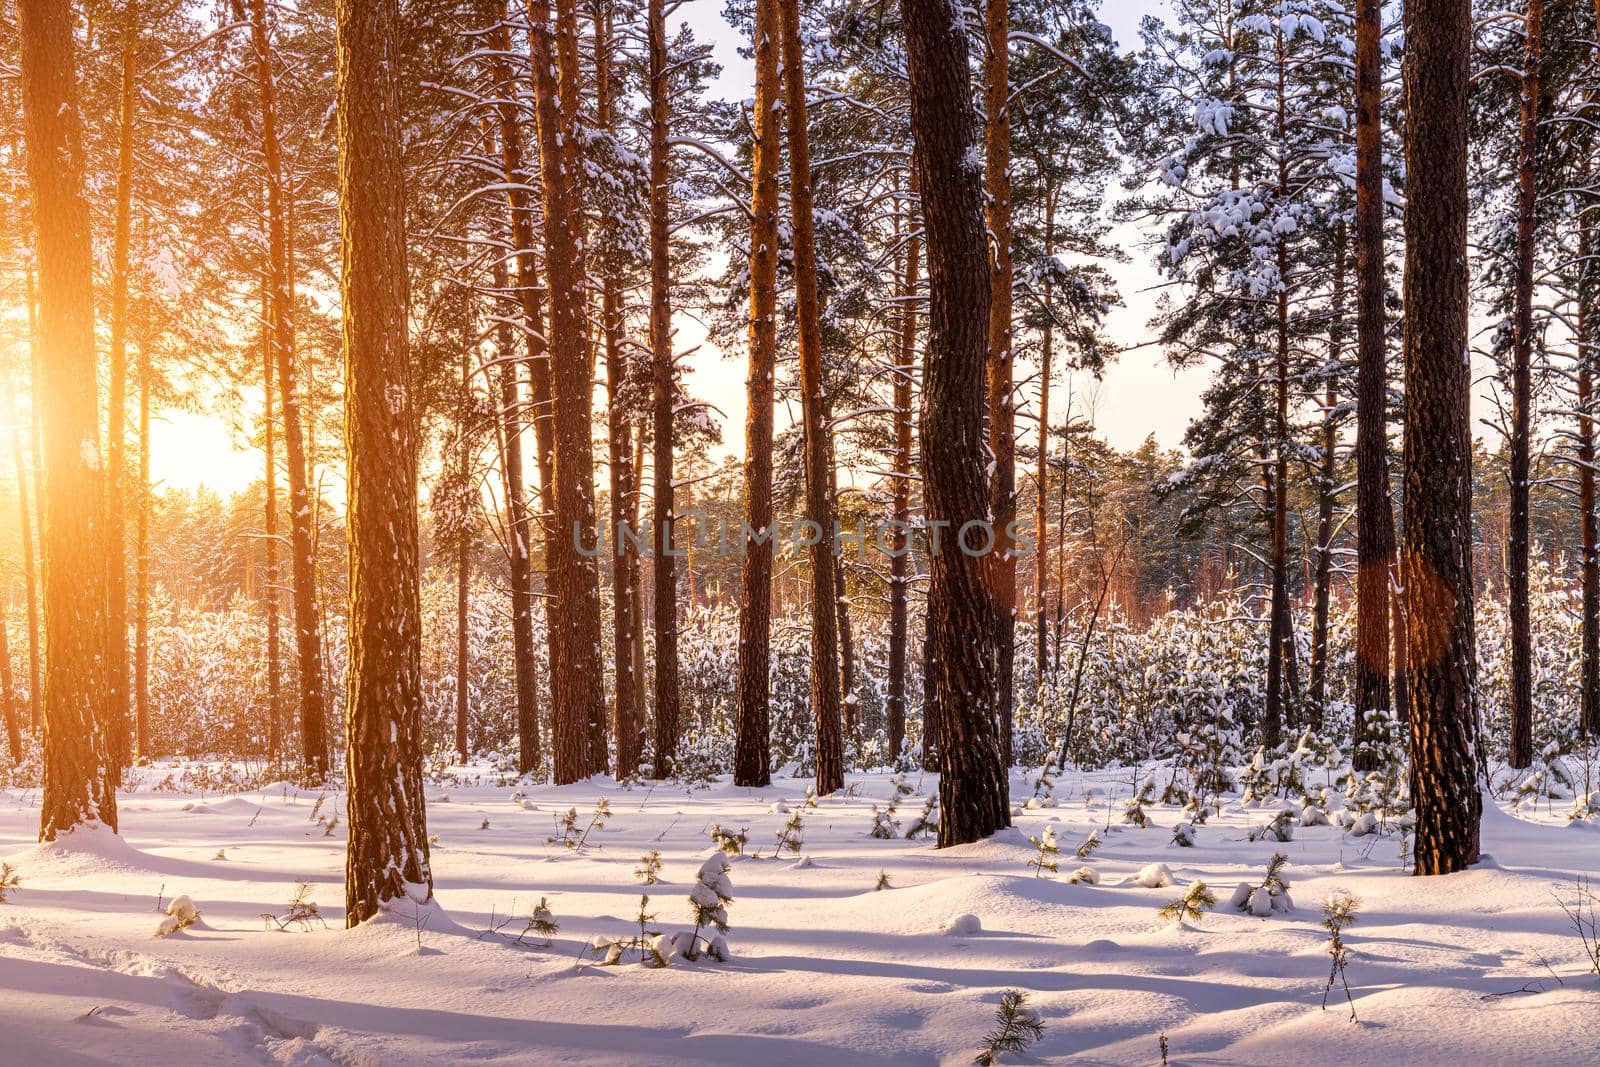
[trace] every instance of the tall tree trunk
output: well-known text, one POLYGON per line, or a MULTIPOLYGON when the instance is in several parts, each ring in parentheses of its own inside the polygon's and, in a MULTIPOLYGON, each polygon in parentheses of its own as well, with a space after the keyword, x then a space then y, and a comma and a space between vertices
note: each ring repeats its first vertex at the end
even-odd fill
POLYGON ((343 238, 341 274, 349 499, 349 658, 346 711, 349 838, 346 871, 346 919, 351 927, 377 914, 387 902, 406 895, 417 908, 433 895, 421 770, 422 717, 417 499, 417 423, 408 358, 407 275, 399 69, 401 18, 396 0, 336 0, 340 231, 343 238))
POLYGON ((262 340, 264 399, 263 415, 265 464, 264 475, 264 604, 266 615, 266 647, 268 702, 269 756, 276 761, 284 756, 284 722, 282 713, 278 551, 280 534, 279 526, 276 457, 276 429, 274 412, 275 362, 271 339, 270 294, 263 285, 262 298, 262 340))
POLYGON ((1017 552, 1009 531, 1016 514, 1012 328, 1013 296, 1012 210, 1009 171, 1011 151, 1009 100, 1009 0, 984 0, 986 47, 984 68, 985 146, 984 182, 987 201, 987 223, 993 245, 988 326, 988 444, 992 454, 991 517, 995 532, 995 557, 989 570, 999 611, 996 622, 997 657, 996 698, 1003 760, 1009 768, 1012 758, 1017 552))
MULTIPOLYGON (((1322 431, 1322 454, 1318 482, 1318 539, 1316 552, 1310 696, 1310 727, 1318 732, 1322 729, 1326 712, 1333 557, 1335 491, 1337 487, 1337 455, 1338 439, 1335 415, 1338 399, 1334 379, 1331 373, 1325 392, 1322 431)), ((1333 315, 1329 331, 1329 368, 1340 366, 1343 358, 1347 248, 1345 228, 1342 224, 1335 228, 1335 258, 1333 315)))
POLYGON ((1532 639, 1529 605, 1530 479, 1530 445, 1532 410, 1531 369, 1533 342, 1533 300, 1536 229, 1539 103, 1544 0, 1528 0, 1525 21, 1525 51, 1519 136, 1517 223, 1512 359, 1512 421, 1510 438, 1509 503, 1507 559, 1511 657, 1511 726, 1508 763, 1513 768, 1527 768, 1533 760, 1532 639))
POLYGON ((929 529, 946 535, 930 549, 931 578, 927 622, 938 712, 940 775, 939 848, 974 841, 1009 824, 1008 782, 996 726, 997 635, 1003 607, 995 601, 991 555, 970 555, 961 549, 968 530, 988 520, 990 500, 984 465, 983 401, 987 354, 991 273, 986 252, 983 191, 977 169, 967 164, 976 136, 968 90, 968 48, 957 10, 941 0, 901 0, 910 82, 910 117, 923 200, 929 283, 929 336, 920 427, 924 492, 929 529))
POLYGON ((292 313, 294 299, 289 270, 284 181, 277 127, 277 103, 273 53, 268 34, 266 0, 251 0, 252 39, 256 54, 261 113, 261 138, 266 170, 272 344, 283 415, 283 433, 288 476, 294 609, 298 666, 302 753, 306 766, 319 777, 326 776, 329 764, 323 658, 316 593, 315 541, 308 479, 301 398, 296 383, 292 313))
POLYGON ((780 138, 778 64, 779 0, 756 0, 753 36, 755 68, 754 124, 750 250, 749 345, 747 388, 744 539, 741 578, 735 785, 762 786, 770 784, 770 633, 773 561, 772 528, 772 471, 774 383, 777 343, 776 296, 779 241, 779 196, 780 138))
MULTIPOLYGON (((470 674, 470 632, 469 623, 472 539, 470 513, 461 516, 462 524, 457 530, 456 566, 455 748, 458 759, 463 765, 469 757, 468 727, 470 712, 469 688, 470 674)), ((458 450, 457 462, 463 483, 459 503, 464 509, 470 506, 469 488, 472 453, 469 425, 472 418, 472 370, 470 359, 463 358, 461 396, 457 414, 458 450)), ((464 352, 470 351, 469 346, 463 345, 464 352)))
POLYGON ((890 620, 887 713, 891 760, 898 761, 904 749, 907 707, 908 603, 911 564, 910 515, 911 481, 914 475, 913 396, 916 372, 917 340, 917 299, 920 265, 920 239, 916 209, 917 188, 914 179, 903 213, 907 221, 903 264, 896 293, 899 306, 898 358, 893 380, 894 430, 894 474, 891 517, 890 620))
MULTIPOLYGON (((135 741, 137 754, 148 757, 154 754, 149 729, 150 685, 150 625, 151 523, 152 493, 150 473, 150 409, 152 374, 148 353, 141 348, 138 362, 139 394, 138 435, 139 462, 135 557, 134 676, 135 741)), ((275 691, 277 678, 274 674, 272 682, 275 691)))
POLYGON ((121 767, 129 762, 127 639, 127 577, 125 539, 128 302, 136 100, 136 48, 139 30, 138 0, 127 0, 123 12, 117 172, 112 258, 107 421, 107 464, 105 490, 107 552, 106 561, 107 630, 106 695, 113 754, 121 767))
POLYGON ((38 353, 34 403, 41 413, 43 439, 42 548, 45 613, 44 774, 39 838, 48 842, 82 824, 99 822, 117 829, 115 754, 105 715, 105 554, 108 548, 102 505, 90 222, 84 191, 72 10, 67 0, 18 0, 17 14, 28 175, 34 214, 39 270, 38 353))
MULTIPOLYGON (((1049 632, 1047 609, 1048 574, 1050 559, 1050 535, 1048 519, 1050 424, 1050 395, 1055 333, 1053 319, 1047 314, 1042 330, 1036 489, 1035 607, 1036 611, 1036 683, 1042 686, 1046 672, 1049 632)), ((1044 256, 1054 258, 1056 193, 1053 180, 1047 184, 1044 193, 1044 256)), ((1043 282, 1043 299, 1046 309, 1052 307, 1053 283, 1048 275, 1043 282)))
POLYGON ((1351 743, 1354 768, 1365 773, 1376 768, 1376 754, 1366 736, 1367 716, 1386 716, 1390 706, 1390 653, 1391 569, 1394 563, 1394 524, 1389 480, 1387 428, 1388 378, 1385 333, 1385 278, 1382 125, 1382 0, 1358 0, 1356 29, 1357 51, 1357 134, 1355 232, 1357 287, 1357 591, 1355 707, 1351 743))
POLYGON ((553 466, 554 528, 549 547, 553 591, 551 653, 553 769, 556 784, 569 784, 584 776, 588 767, 587 744, 594 718, 605 716, 598 584, 591 428, 591 376, 587 337, 586 264, 577 162, 577 45, 574 0, 558 0, 554 23, 548 0, 529 0, 530 46, 538 122, 546 263, 550 305, 549 326, 555 455, 553 466))
MULTIPOLYGON (((1600 528, 1596 514, 1594 369, 1596 348, 1595 332, 1600 325, 1596 320, 1597 273, 1594 258, 1600 251, 1597 245, 1595 209, 1590 205, 1580 216, 1577 332, 1578 336, 1578 467, 1580 522, 1582 545, 1581 572, 1581 615, 1580 710, 1582 731, 1591 740, 1600 735, 1600 528)), ((1600 0, 1596 0, 1596 11, 1600 15, 1600 0)))
POLYGON ((810 546, 811 580, 811 696, 816 725, 816 770, 818 795, 828 795, 843 787, 843 765, 839 669, 833 514, 828 482, 829 448, 825 411, 813 198, 804 61, 797 3, 780 3, 781 58, 791 183, 791 215, 801 380, 806 519, 815 526, 816 542, 810 546))
MULTIPOLYGON (((607 262, 601 280, 601 314, 607 382, 608 450, 610 485, 610 514, 615 688, 613 712, 617 751, 616 772, 619 779, 638 773, 643 751, 642 724, 634 714, 635 692, 642 683, 633 660, 635 633, 641 623, 634 611, 634 588, 641 578, 637 544, 621 533, 629 524, 629 502, 637 491, 637 473, 632 464, 632 424, 627 404, 622 285, 618 276, 620 266, 607 262)), ((615 4, 612 0, 598 0, 594 14, 597 123, 602 130, 613 131, 617 122, 612 81, 615 4)), ((607 254, 615 257, 618 237, 615 220, 608 220, 607 254)))
MULTIPOLYGON (((11 428, 11 442, 17 486, 25 594, 28 624, 29 686, 29 729, 36 734, 39 729, 43 694, 38 589, 32 515, 29 506, 28 471, 21 427, 15 401, 15 387, 13 375, 8 371, 5 376, 6 419, 11 428)), ((38 347, 31 265, 28 269, 27 301, 30 324, 30 348, 38 347)), ((32 399, 33 408, 36 412, 39 405, 38 383, 36 379, 32 399)), ((39 485, 36 474, 34 484, 39 485)))
POLYGON ((679 733, 679 700, 677 620, 677 571, 674 544, 674 409, 676 398, 671 317, 670 210, 668 70, 663 0, 650 0, 647 10, 650 110, 649 143, 650 304, 649 339, 652 361, 653 458, 654 612, 655 653, 654 710, 655 743, 653 773, 661 779, 673 773, 679 733))
MULTIPOLYGON (((1280 282, 1276 297, 1276 327, 1275 392, 1271 478, 1271 530, 1269 560, 1271 595, 1266 699, 1262 742, 1270 749, 1281 746, 1287 709, 1285 695, 1286 658, 1294 655, 1288 584, 1288 475, 1290 358, 1289 297, 1287 280, 1289 272, 1287 240, 1281 235, 1276 238, 1276 261, 1280 282)), ((1276 40, 1277 57, 1276 130, 1278 146, 1277 192, 1280 202, 1288 197, 1287 112, 1284 45, 1281 27, 1276 40)))
MULTIPOLYGON (((503 321, 498 330, 499 381, 503 490, 507 499, 509 568, 512 594, 513 648, 519 739, 518 773, 526 774, 538 769, 541 759, 538 699, 538 672, 534 633, 535 598, 532 557, 532 530, 523 467, 523 428, 521 391, 511 324, 503 321)), ((499 54, 490 61, 497 92, 496 119, 514 259, 517 267, 516 296, 521 309, 533 395, 536 460, 540 476, 541 514, 551 513, 553 435, 550 372, 536 263, 530 198, 524 183, 520 124, 508 56, 511 45, 501 2, 502 23, 491 38, 499 54)), ((493 277, 496 288, 504 292, 508 279, 504 261, 496 261, 493 277)), ((554 633, 553 607, 546 603, 547 631, 554 633)), ((544 540, 548 556, 554 538, 546 525, 544 540)))
MULTIPOLYGON (((857 682, 856 653, 847 586, 846 562, 842 533, 835 548, 834 584, 836 599, 836 622, 839 641, 840 680, 844 729, 858 741, 861 723, 857 682)), ((839 513, 838 471, 833 436, 830 429, 827 444, 828 491, 831 513, 837 517, 839 513)), ((823 424, 831 428, 833 422, 832 403, 825 398, 823 409, 823 424)))
POLYGON ((8 628, 4 615, 0 613, 0 716, 3 720, 10 758, 13 764, 20 763, 23 755, 21 735, 17 713, 10 652, 8 628))
POLYGON ((1404 534, 1401 552, 1411 697, 1411 791, 1416 812, 1414 859, 1417 874, 1443 874, 1461 870, 1478 858, 1481 809, 1475 708, 1471 544, 1470 368, 1463 356, 1468 347, 1467 132, 1472 24, 1469 0, 1409 0, 1406 6, 1407 29, 1425 25, 1428 32, 1408 33, 1406 58, 1408 195, 1406 212, 1405 349, 1406 372, 1404 534))

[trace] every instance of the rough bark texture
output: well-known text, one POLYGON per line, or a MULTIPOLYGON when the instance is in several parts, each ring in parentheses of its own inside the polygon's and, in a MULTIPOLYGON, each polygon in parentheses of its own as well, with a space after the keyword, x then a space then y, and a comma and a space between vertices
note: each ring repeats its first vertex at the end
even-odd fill
POLYGON ((1411 178, 1406 209, 1405 346, 1406 383, 1404 532, 1402 560, 1411 701, 1411 789, 1416 812, 1414 863, 1417 874, 1443 874, 1462 870, 1478 857, 1480 808, 1474 684, 1471 547, 1470 367, 1467 360, 1467 120, 1472 16, 1468 0, 1410 0, 1406 7, 1408 26, 1427 26, 1427 32, 1406 35, 1407 170, 1411 178))
POLYGON ((559 0, 554 22, 548 0, 529 0, 530 45, 540 145, 540 170, 544 207, 545 259, 549 289, 549 329, 555 450, 553 468, 554 535, 549 543, 551 582, 551 663, 553 772, 555 784, 569 784, 585 776, 588 765, 587 746, 593 720, 605 716, 597 565, 591 550, 596 538, 590 417, 592 381, 587 342, 586 267, 577 165, 577 93, 576 18, 572 0, 559 0))
MULTIPOLYGON (((147 354, 141 351, 139 359, 139 378, 140 388, 138 425, 139 471, 137 492, 139 504, 136 520, 134 646, 134 675, 135 751, 141 755, 153 755, 149 734, 150 683, 150 609, 151 543, 150 534, 152 499, 150 472, 150 415, 151 371, 147 354)), ((271 686, 276 694, 276 675, 271 686)))
MULTIPOLYGON (((282 712, 278 553, 280 532, 278 510, 276 429, 274 412, 275 362, 270 332, 270 294, 263 288, 262 346, 264 393, 263 413, 265 466, 264 471, 264 583, 263 600, 266 616, 266 645, 268 704, 269 754, 272 759, 283 758, 284 725, 282 712)), ((140 402, 147 404, 147 395, 140 402)))
POLYGON ((1375 754, 1365 738, 1366 716, 1387 714, 1390 704, 1390 595, 1394 550, 1394 524, 1389 482, 1387 429, 1388 381, 1385 335, 1385 267, 1383 215, 1381 0, 1357 0, 1357 165, 1355 229, 1357 304, 1357 549, 1356 692, 1352 744, 1354 767, 1365 772, 1375 768, 1375 754))
POLYGON ((793 250, 800 360, 805 470, 805 516, 816 527, 817 541, 810 549, 812 626, 811 673, 812 701, 816 724, 817 794, 825 796, 843 787, 843 766, 837 633, 837 592, 835 580, 834 525, 829 487, 828 428, 826 424, 813 211, 813 196, 803 54, 797 4, 779 3, 785 115, 790 161, 793 250))
POLYGON ((1577 323, 1577 338, 1579 348, 1577 394, 1579 415, 1577 440, 1581 544, 1581 617, 1580 710, 1583 731, 1591 739, 1600 734, 1600 525, 1596 515, 1594 366, 1596 349, 1594 332, 1600 325, 1596 318, 1596 217, 1592 207, 1581 217, 1579 244, 1580 275, 1577 323))
POLYGON ((906 35, 915 162, 922 188, 929 284, 929 333, 920 429, 927 522, 942 539, 929 547, 931 575, 927 623, 937 720, 940 767, 939 847, 978 840, 1009 824, 1008 784, 996 729, 996 644, 999 611, 989 570, 993 555, 970 555, 961 550, 963 529, 988 518, 989 488, 985 474, 983 424, 991 274, 987 258, 981 172, 974 155, 976 125, 969 94, 967 43, 954 6, 942 0, 901 0, 906 35))
MULTIPOLYGON (((523 427, 521 386, 510 323, 503 323, 498 332, 499 358, 506 361, 499 366, 501 463, 503 489, 507 502, 509 572, 511 581, 514 665, 519 736, 518 770, 525 774, 538 768, 542 756, 538 710, 538 670, 534 640, 535 599, 532 558, 532 531, 523 466, 523 427)), ((543 316, 533 242, 532 208, 526 187, 521 144, 521 125, 514 97, 515 87, 505 55, 510 51, 509 31, 502 25, 491 38, 501 54, 490 63, 499 96, 496 106, 501 161, 517 275, 515 284, 533 385, 535 438, 541 482, 542 512, 549 514, 551 438, 549 365, 544 337, 543 316)), ((503 290, 508 279, 505 264, 496 263, 493 283, 503 290)), ((545 541, 548 549, 551 539, 547 528, 545 541)))
MULTIPOLYGON (((1285 692, 1286 662, 1294 657, 1288 583, 1288 480, 1290 361, 1289 257, 1286 237, 1276 238, 1276 261, 1280 283, 1276 297, 1275 394, 1270 498, 1272 507, 1269 561, 1271 593, 1265 715, 1262 726, 1263 740, 1268 749, 1281 746, 1284 724, 1290 713, 1285 692)), ((1278 146, 1287 146, 1287 111, 1283 33, 1280 26, 1276 40, 1277 58, 1276 126, 1278 146)), ((1290 194, 1287 150, 1278 151, 1277 194, 1282 201, 1290 194)))
MULTIPOLYGON (((735 785, 764 786, 770 783, 770 629, 773 559, 771 535, 774 378, 777 343, 776 296, 778 248, 780 125, 778 111, 778 0, 756 0, 754 35, 755 82, 754 113, 756 140, 753 145, 750 262, 749 345, 745 458, 744 463, 746 535, 741 570, 735 785)), ((891 740, 894 736, 894 711, 890 711, 891 740)))
MULTIPOLYGON (((632 463, 632 424, 625 394, 623 295, 618 269, 606 263, 601 280, 601 313, 607 382, 607 399, 615 691, 613 705, 617 777, 626 777, 638 773, 643 751, 642 723, 635 712, 636 692, 643 684, 634 660, 635 641, 640 624, 634 605, 634 591, 640 580, 640 559, 636 543, 620 533, 630 518, 629 504, 637 491, 638 474, 632 463)), ((597 122, 602 130, 613 130, 616 122, 612 73, 614 3, 601 0, 594 17, 597 122)), ((615 246, 615 220, 610 220, 611 242, 615 246)))
POLYGON ((678 740, 680 709, 677 636, 677 566, 674 545, 674 414, 675 396, 671 315, 670 208, 668 67, 663 0, 650 0, 647 17, 650 101, 649 149, 650 292, 649 341, 652 361, 653 473, 653 599, 655 646, 654 700, 655 743, 653 769, 657 779, 673 774, 678 740))
POLYGON ((105 584, 103 563, 107 545, 102 508, 89 210, 84 192, 72 11, 68 0, 20 0, 17 6, 28 175, 33 206, 39 269, 38 351, 35 402, 41 413, 43 450, 42 549, 45 614, 44 763, 40 839, 48 841, 85 823, 117 824, 114 757, 104 722, 105 584))
POLYGON ((284 188, 278 133, 274 59, 268 34, 266 0, 251 0, 252 37, 256 55, 261 112, 261 139, 266 171, 268 210, 268 266, 271 334, 283 419, 283 432, 289 491, 293 596, 298 668, 302 755, 307 768, 321 778, 327 774, 329 757, 325 721, 324 667, 316 595, 315 536, 310 494, 302 408, 294 364, 293 289, 290 281, 284 188))
POLYGON ((107 610, 106 707, 113 754, 119 767, 129 764, 127 641, 127 573, 125 547, 126 438, 128 301, 134 155, 135 108, 138 97, 136 82, 136 51, 139 21, 138 0, 127 0, 123 11, 121 71, 118 129, 118 157, 112 259, 110 335, 108 352, 107 445, 105 491, 107 553, 105 557, 107 610))
POLYGON ((1530 445, 1533 398, 1531 384, 1535 252, 1543 0, 1528 0, 1525 23, 1525 46, 1519 138, 1516 259, 1515 268, 1511 383, 1512 391, 1507 548, 1507 578, 1510 624, 1511 666, 1509 766, 1527 768, 1533 760, 1532 641, 1529 601, 1530 497, 1530 445))
POLYGON ((990 572, 999 611, 996 621, 997 661, 996 698, 1004 762, 1011 765, 1013 721, 1013 685, 1017 556, 1008 531, 1016 513, 1012 338, 1013 278, 1011 181, 1009 175, 1011 148, 1009 101, 1009 0, 986 0, 984 11, 987 46, 984 67, 985 135, 985 185, 988 229, 993 245, 988 326, 988 439, 993 465, 990 501, 997 548, 990 572))
POLYGON ((917 350, 917 312, 915 301, 919 286, 920 254, 919 222, 915 213, 916 188, 914 183, 906 206, 907 228, 904 257, 897 294, 900 311, 897 364, 893 380, 894 432, 894 475, 891 518, 890 607, 887 719, 891 758, 898 759, 904 746, 906 724, 910 563, 911 481, 914 475, 914 391, 917 350))
MULTIPOLYGON (((1036 674, 1042 680, 1046 666, 1050 629, 1047 608, 1048 575, 1050 560, 1050 532, 1048 519, 1050 426, 1050 396, 1054 343, 1054 322, 1047 317, 1042 328, 1038 423, 1038 450, 1036 476, 1036 547, 1035 552, 1036 674)), ((1047 181, 1044 196, 1044 256, 1053 257, 1055 253, 1055 184, 1047 181)), ((1047 275, 1043 284, 1043 302, 1046 307, 1052 307, 1053 283, 1047 275)))
MULTIPOLYGON (((1338 437, 1335 415, 1339 399, 1331 375, 1323 398, 1322 453, 1317 482, 1318 520, 1315 566, 1309 725, 1316 731, 1322 730, 1327 698, 1329 633, 1335 526, 1335 494, 1337 487, 1337 459, 1338 437)), ((1329 340, 1329 366, 1334 367, 1341 365, 1344 356, 1345 302, 1347 254, 1346 234, 1342 223, 1335 231, 1335 258, 1334 293, 1329 340)))
POLYGON ((337 0, 337 115, 347 454, 348 458, 349 644, 346 717, 349 838, 346 871, 346 920, 352 926, 374 916, 389 901, 405 895, 418 907, 432 895, 421 769, 421 677, 417 507, 417 430, 408 359, 407 286, 398 40, 401 22, 396 0, 337 0))

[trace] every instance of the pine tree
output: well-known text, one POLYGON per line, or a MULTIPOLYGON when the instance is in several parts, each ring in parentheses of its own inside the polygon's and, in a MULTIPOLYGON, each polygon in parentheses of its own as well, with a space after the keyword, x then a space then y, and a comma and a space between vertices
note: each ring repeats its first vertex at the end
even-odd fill
POLYGON ((399 38, 402 26, 397 0, 337 0, 337 118, 341 228, 344 238, 341 268, 350 498, 347 522, 350 540, 349 661, 346 706, 348 805, 346 916, 350 926, 375 916, 388 901, 407 895, 419 906, 433 895, 421 769, 421 643, 418 571, 416 399, 408 356, 408 299, 403 184, 393 179, 402 172, 399 38))

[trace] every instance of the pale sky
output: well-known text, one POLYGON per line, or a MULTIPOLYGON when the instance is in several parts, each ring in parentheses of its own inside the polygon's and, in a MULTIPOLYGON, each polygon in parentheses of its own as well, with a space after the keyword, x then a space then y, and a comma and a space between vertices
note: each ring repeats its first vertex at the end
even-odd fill
MULTIPOLYGON (((1207 372, 1172 373, 1158 348, 1142 348, 1125 353, 1098 384, 1086 376, 1064 383, 1058 368, 1052 396, 1053 421, 1059 421, 1071 389, 1074 414, 1091 413, 1100 433, 1121 449, 1135 446, 1152 432, 1164 446, 1177 447, 1189 420, 1198 413, 1207 372)), ((202 484, 226 494, 241 489, 260 477, 261 455, 238 447, 221 420, 183 411, 165 411, 152 422, 152 476, 166 488, 194 488, 202 484)), ((708 345, 694 355, 687 387, 726 415, 722 452, 739 456, 743 447, 745 353, 741 350, 726 357, 708 345)), ((1156 281, 1148 253, 1136 246, 1142 235, 1131 228, 1117 236, 1132 257, 1132 263, 1107 265, 1120 284, 1126 306, 1115 311, 1108 324, 1111 337, 1124 349, 1146 342, 1155 298, 1150 288, 1156 281)), ((738 36, 721 21, 722 0, 689 0, 676 16, 691 23, 702 38, 712 40, 724 72, 712 91, 731 100, 750 96, 754 69, 737 54, 738 36)), ((1132 48, 1137 42, 1137 25, 1145 13, 1160 13, 1164 0, 1104 0, 1100 17, 1111 26, 1121 47, 1132 48)), ((694 322, 679 321, 679 350, 701 342, 704 334, 694 322)), ((1018 399, 1027 412, 1034 411, 1035 399, 1031 394, 1018 399)), ((1026 438, 1034 432, 1030 423, 1019 428, 1026 438)))

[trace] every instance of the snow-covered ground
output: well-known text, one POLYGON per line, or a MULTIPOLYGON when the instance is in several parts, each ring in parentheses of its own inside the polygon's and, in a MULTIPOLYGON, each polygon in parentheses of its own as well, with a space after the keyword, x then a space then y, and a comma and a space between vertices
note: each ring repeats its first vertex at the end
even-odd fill
MULTIPOLYGON (((1021 812, 1014 828, 985 843, 936 852, 929 841, 873 838, 874 815, 893 791, 888 776, 851 776, 847 793, 804 811, 805 782, 781 780, 768 789, 585 786, 428 788, 438 910, 409 907, 356 931, 342 930, 343 798, 279 786, 224 797, 137 790, 122 797, 122 839, 102 834, 35 846, 38 793, 0 792, 0 853, 23 879, 0 909, 0 1062, 22 1064, 678 1064, 969 1063, 1006 989, 1024 990, 1047 1029, 1017 1063, 1158 1064, 1164 1031, 1172 1064, 1593 1064, 1600 1056, 1600 985, 1555 897, 1571 898, 1575 880, 1600 866, 1600 831, 1542 808, 1514 816, 1494 804, 1484 818, 1484 861, 1471 873, 1427 881, 1406 875, 1396 836, 1351 837, 1336 826, 1298 827, 1289 843, 1248 840, 1276 809, 1230 805, 1197 830, 1194 848, 1172 844, 1178 809, 1152 805, 1148 829, 1120 824, 1132 772, 1061 776, 1054 806, 1021 812), (595 936, 629 936, 645 890, 659 930, 690 929, 688 896, 716 825, 748 832, 750 856, 732 859, 731 960, 601 968, 580 959, 595 936), (1347 936, 1357 1023, 1337 986, 1321 1008, 1330 966, 1320 900, 1340 889, 1360 898, 1358 920, 1347 936), (1236 883, 1260 879, 1273 852, 1286 852, 1294 910, 1258 919, 1229 906, 1236 883), (283 914, 299 881, 310 882, 327 928, 265 930, 263 913, 283 914), (1177 926, 1156 913, 1198 879, 1216 890, 1217 905, 1199 921, 1177 926), (614 813, 576 852, 552 842, 560 815, 576 806, 581 830, 601 796, 614 813), (165 903, 189 895, 201 919, 170 937, 154 937, 165 903), (1054 824, 1061 875, 1035 876, 1029 839, 1054 824), (803 814, 803 860, 773 857, 786 807, 803 814), (542 896, 561 928, 551 939, 512 943, 542 896), (1168 864, 1176 884, 1144 889, 1133 876, 1155 862, 1168 864), (660 851, 661 883, 644 888, 634 871, 647 851, 660 851), (1072 854, 1093 830, 1105 843, 1086 861, 1072 854), (1081 864, 1097 871, 1099 885, 1068 883, 1081 864)), ((935 781, 912 776, 895 818, 908 828, 935 781)), ((1032 784, 1018 774, 1013 795, 1028 798, 1032 784)))

